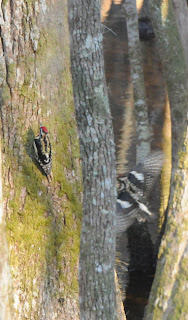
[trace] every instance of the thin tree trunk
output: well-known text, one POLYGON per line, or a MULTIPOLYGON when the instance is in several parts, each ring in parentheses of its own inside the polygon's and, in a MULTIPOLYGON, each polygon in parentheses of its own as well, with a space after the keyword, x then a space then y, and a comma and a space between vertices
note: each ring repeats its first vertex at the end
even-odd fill
POLYGON ((150 1, 150 9, 152 22, 156 32, 156 37, 161 58, 165 74, 171 110, 172 132, 172 174, 173 178, 178 165, 178 151, 184 149, 183 147, 186 129, 187 109, 187 80, 185 59, 177 26, 172 6, 168 1, 159 1, 150 1))
POLYGON ((188 236, 187 232, 188 216, 187 208, 188 204, 188 148, 187 143, 188 139, 186 118, 187 120, 187 89, 186 66, 173 10, 171 2, 166 1, 150 0, 150 9, 151 17, 156 36, 165 73, 171 110, 172 136, 172 172, 170 196, 169 209, 167 223, 164 237, 161 246, 159 254, 160 258, 158 264, 155 278, 146 314, 144 319, 186 319, 188 312, 188 290, 186 283, 188 276, 187 264, 188 236))
POLYGON ((140 43, 139 39, 138 24, 138 20, 136 4, 136 0, 126 0, 124 6, 126 13, 126 18, 128 39, 129 53, 129 58, 131 66, 131 71, 133 87, 134 102, 135 106, 136 128, 137 135, 136 154, 136 162, 138 163, 147 156, 150 152, 150 134, 148 117, 148 113, 146 97, 145 88, 143 68, 142 55, 140 43))
POLYGON ((80 254, 79 280, 80 286, 80 320, 107 320, 116 319, 116 299, 114 275, 115 261, 115 216, 116 184, 114 140, 106 84, 104 74, 104 68, 100 14, 100 0, 91 0, 83 1, 75 0, 69 1, 69 18, 71 41, 71 54, 74 95, 80 142, 80 146, 84 187, 83 214, 80 254))

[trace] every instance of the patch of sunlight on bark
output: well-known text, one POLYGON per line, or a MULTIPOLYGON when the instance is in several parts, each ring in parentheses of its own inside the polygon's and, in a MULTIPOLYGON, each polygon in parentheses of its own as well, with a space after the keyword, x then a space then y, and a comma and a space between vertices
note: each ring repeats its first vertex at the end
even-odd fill
POLYGON ((137 8, 138 12, 142 9, 144 1, 145 0, 137 0, 136 3, 137 8))
POLYGON ((170 108, 169 101, 167 93, 166 92, 166 96, 164 108, 164 122, 162 136, 163 134, 163 148, 165 159, 164 165, 162 170, 161 181, 161 192, 162 200, 161 198, 160 217, 160 229, 162 225, 164 220, 164 213, 167 207, 168 203, 169 196, 170 190, 171 169, 171 148, 172 150, 171 141, 171 121, 170 108))
POLYGON ((168 15, 169 7, 169 0, 162 0, 161 7, 161 13, 162 23, 165 23, 166 20, 168 15))
POLYGON ((112 0, 101 0, 101 22, 104 22, 108 15, 108 13, 110 9, 112 4, 112 0))
POLYGON ((121 291, 119 286, 118 279, 116 272, 115 273, 115 280, 116 288, 117 304, 117 320, 126 320, 126 315, 125 315, 123 303, 121 297, 121 291))
POLYGON ((134 108, 133 93, 132 85, 131 82, 126 90, 126 95, 129 95, 129 98, 125 100, 127 101, 122 101, 122 105, 123 103, 125 107, 124 120, 124 124, 121 130, 121 139, 118 144, 118 146, 116 167, 117 176, 125 172, 127 161, 127 157, 128 151, 130 147, 131 141, 131 139, 136 129, 135 130, 134 117, 134 111, 133 113, 134 108))
POLYGON ((113 0, 113 4, 120 5, 122 1, 123 0, 113 0))

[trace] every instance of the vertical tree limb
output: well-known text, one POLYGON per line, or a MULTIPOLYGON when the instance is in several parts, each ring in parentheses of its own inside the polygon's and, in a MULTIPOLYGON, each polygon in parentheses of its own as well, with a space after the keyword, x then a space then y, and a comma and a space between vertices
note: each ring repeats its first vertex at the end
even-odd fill
POLYGON ((168 1, 149 0, 152 23, 154 28, 166 79, 171 111, 172 135, 172 172, 170 196, 169 208, 167 224, 164 237, 161 246, 159 254, 160 257, 146 314, 144 319, 185 319, 188 313, 188 289, 185 282, 188 276, 187 265, 188 235, 187 231, 188 219, 188 213, 187 209, 188 203, 188 147, 187 142, 188 138, 187 115, 187 107, 188 103, 187 96, 187 89, 186 66, 184 56, 173 10, 172 3, 168 1))
POLYGON ((87 1, 71 0, 69 3, 69 17, 71 49, 71 56, 74 96, 80 143, 84 190, 82 232, 81 237, 79 278, 80 286, 80 319, 97 320, 105 320, 116 319, 116 300, 114 275, 115 257, 115 210, 116 190, 115 181, 116 177, 115 170, 115 154, 113 132, 106 85, 104 74, 104 68, 101 27, 100 18, 100 1, 88 0, 87 1))
POLYGON ((134 100, 135 108, 136 124, 137 138, 136 151, 137 163, 146 157, 150 152, 150 134, 148 118, 148 114, 145 89, 143 69, 142 56, 141 48, 139 39, 138 24, 138 20, 136 4, 136 0, 125 0, 125 4, 124 6, 126 13, 126 18, 128 38, 129 53, 129 57, 131 66, 131 72, 133 87, 134 100))
POLYGON ((188 71, 188 38, 187 34, 188 26, 188 8, 187 1, 185 0, 177 1, 179 0, 173 0, 173 6, 175 14, 177 24, 179 32, 181 38, 182 46, 184 50, 184 52, 187 68, 187 73, 188 71))

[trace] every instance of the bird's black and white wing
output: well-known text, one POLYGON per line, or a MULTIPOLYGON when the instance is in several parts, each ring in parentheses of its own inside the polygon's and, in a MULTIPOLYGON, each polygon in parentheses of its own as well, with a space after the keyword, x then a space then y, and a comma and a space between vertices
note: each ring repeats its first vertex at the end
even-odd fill
POLYGON ((143 161, 133 168, 129 173, 118 178, 120 184, 118 197, 116 205, 116 215, 117 217, 116 222, 117 226, 116 228, 117 232, 124 232, 127 228, 133 224, 135 220, 143 222, 149 219, 153 215, 149 208, 148 198, 154 186, 156 181, 160 174, 162 167, 164 159, 163 153, 160 151, 157 152, 154 152, 143 161))
POLYGON ((148 197, 154 186, 156 181, 160 175, 164 162, 164 156, 163 152, 159 151, 155 151, 157 152, 150 153, 152 154, 144 160, 146 161, 143 162, 144 169, 143 167, 144 175, 144 192, 148 197))
POLYGON ((44 141, 39 137, 41 136, 37 136, 34 140, 33 144, 35 153, 35 157, 37 161, 47 176, 50 175, 52 167, 52 159, 51 144, 49 138, 47 137, 48 138, 44 141))
POLYGON ((161 151, 157 151, 152 153, 148 157, 138 164, 127 174, 118 177, 119 183, 120 183, 119 192, 126 191, 130 193, 132 197, 136 200, 140 200, 142 197, 145 198, 149 195, 155 183, 161 172, 162 167, 164 162, 164 156, 162 152, 161 151))
POLYGON ((134 222, 136 220, 137 214, 139 210, 138 207, 133 204, 131 206, 129 202, 118 199, 116 203, 116 231, 117 233, 121 233, 128 229, 134 222))

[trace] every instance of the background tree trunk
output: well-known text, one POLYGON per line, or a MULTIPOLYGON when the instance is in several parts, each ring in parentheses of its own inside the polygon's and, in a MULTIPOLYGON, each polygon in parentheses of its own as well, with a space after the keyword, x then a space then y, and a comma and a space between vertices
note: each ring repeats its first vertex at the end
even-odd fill
POLYGON ((186 319, 188 312, 188 290, 186 284, 186 280, 188 276, 187 263, 188 238, 187 233, 188 214, 187 210, 188 200, 188 166, 187 125, 186 121, 187 115, 187 89, 186 66, 173 10, 171 2, 165 1, 155 1, 151 0, 150 7, 151 17, 158 43, 159 50, 165 73, 171 110, 172 134, 172 172, 170 198, 168 217, 165 233, 161 246, 159 254, 159 260, 149 303, 145 317, 145 319, 186 319))
POLYGON ((101 27, 100 18, 100 1, 83 1, 69 1, 69 18, 71 41, 71 61, 73 80, 74 94, 80 142, 84 188, 83 211, 83 217, 81 239, 79 280, 80 282, 80 315, 81 319, 96 320, 105 320, 116 319, 115 283, 114 278, 115 256, 115 218, 116 184, 114 142, 111 118, 109 107, 107 91, 104 73, 104 68, 101 27))
POLYGON ((143 65, 141 48, 140 44, 138 26, 138 18, 136 4, 136 0, 126 0, 124 6, 126 14, 126 18, 128 39, 129 53, 129 57, 131 68, 131 72, 133 88, 134 102, 135 107, 136 129, 137 134, 136 153, 136 162, 138 163, 146 157, 150 152, 150 134, 148 117, 148 113, 146 97, 145 88, 143 69, 143 65))
POLYGON ((173 0, 173 6, 175 14, 177 24, 181 40, 183 49, 184 49, 184 53, 187 67, 187 73, 188 71, 188 38, 187 34, 188 26, 188 8, 187 1, 185 0, 180 1, 176 0, 173 0))
MULTIPOLYGON (((79 152, 72 94, 70 71, 67 15, 66 11, 67 3, 61 0, 49 1, 30 1, 22 0, 8 1, 1 2, 1 40, 0 44, 1 78, 1 129, 3 145, 3 179, 4 213, 6 217, 6 226, 12 282, 13 313, 16 320, 30 319, 37 320, 78 319, 78 292, 77 273, 81 212, 80 197, 81 189, 79 159, 79 152), (48 184, 46 177, 41 174, 33 159, 33 137, 38 134, 40 122, 48 128, 53 150, 53 183, 48 184)), ((1 250, 1 262, 6 248, 6 243, 1 250)), ((1 274, 0 284, 6 273, 1 274)), ((0 312, 3 316, 3 308, 0 312)))

